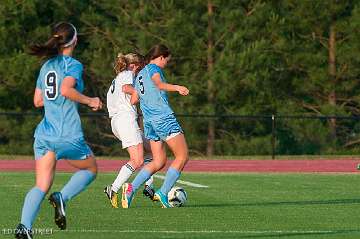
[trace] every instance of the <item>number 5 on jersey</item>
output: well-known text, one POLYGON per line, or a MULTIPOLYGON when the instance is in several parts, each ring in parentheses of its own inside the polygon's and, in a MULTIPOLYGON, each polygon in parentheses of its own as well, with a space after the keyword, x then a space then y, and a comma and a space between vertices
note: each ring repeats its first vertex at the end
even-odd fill
POLYGON ((141 75, 139 78, 140 90, 140 92, 143 96, 144 94, 144 83, 141 75))
POLYGON ((45 95, 48 100, 55 100, 57 97, 58 93, 57 89, 57 85, 58 81, 56 72, 54 71, 50 71, 46 74, 45 79, 45 95))

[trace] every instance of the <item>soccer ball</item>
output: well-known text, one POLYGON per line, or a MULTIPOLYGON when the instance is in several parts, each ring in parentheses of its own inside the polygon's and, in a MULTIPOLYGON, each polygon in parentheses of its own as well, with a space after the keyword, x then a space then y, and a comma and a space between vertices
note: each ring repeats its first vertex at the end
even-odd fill
POLYGON ((175 186, 169 191, 168 195, 168 199, 169 203, 172 207, 180 207, 184 205, 186 203, 187 199, 187 195, 186 191, 182 188, 177 186, 175 186))

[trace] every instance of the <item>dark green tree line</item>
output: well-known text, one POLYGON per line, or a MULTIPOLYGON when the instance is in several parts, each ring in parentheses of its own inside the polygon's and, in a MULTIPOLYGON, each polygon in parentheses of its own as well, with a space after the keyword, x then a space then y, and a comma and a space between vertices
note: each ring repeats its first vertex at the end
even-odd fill
MULTIPOLYGON (((170 94, 170 100, 175 112, 179 114, 240 115, 338 115, 357 116, 359 112, 359 74, 360 32, 360 4, 356 1, 307 1, 285 0, 280 1, 250 0, 196 0, 192 1, 178 0, 127 1, 123 0, 45 1, 34 0, 22 1, 3 0, 0 7, 0 111, 33 112, 32 95, 41 61, 27 54, 28 44, 46 40, 51 25, 59 21, 70 21, 79 28, 79 43, 75 55, 85 66, 85 80, 87 93, 105 98, 106 91, 113 77, 112 63, 117 53, 135 51, 145 54, 152 45, 159 43, 167 44, 172 52, 172 60, 165 72, 169 82, 187 85, 190 89, 190 96, 186 97, 170 94)), ((238 120, 209 118, 197 119, 180 118, 184 127, 192 154, 270 154, 271 121, 263 120, 238 120)), ((288 154, 319 153, 345 153, 358 152, 357 146, 360 142, 359 125, 356 121, 342 121, 332 119, 323 121, 284 120, 278 123, 277 153, 288 154)), ((31 141, 32 131, 39 119, 31 118, 16 119, 3 116, 0 120, 0 153, 31 153, 31 141)), ((120 154, 115 140, 110 131, 107 117, 83 118, 89 141, 97 153, 104 154, 120 154)))

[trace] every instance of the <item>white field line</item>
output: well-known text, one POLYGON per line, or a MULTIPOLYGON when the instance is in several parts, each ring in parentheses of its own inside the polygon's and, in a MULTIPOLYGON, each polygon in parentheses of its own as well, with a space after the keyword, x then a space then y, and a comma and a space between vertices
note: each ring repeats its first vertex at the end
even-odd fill
MULTIPOLYGON (((177 183, 181 184, 186 185, 197 188, 209 188, 209 186, 200 184, 198 184, 186 181, 181 180, 177 180, 177 183)), ((22 188, 31 186, 30 184, 28 185, 0 185, 0 189, 2 187, 17 187, 22 188)), ((152 175, 156 178, 158 178, 164 180, 165 178, 165 176, 161 175, 152 175)))
MULTIPOLYGON (((177 234, 194 234, 192 233, 205 234, 217 233, 228 234, 320 234, 343 233, 348 233, 347 231, 337 230, 256 230, 252 231, 240 230, 231 230, 227 231, 213 230, 201 230, 195 231, 191 230, 187 231, 178 230, 180 231, 170 230, 107 230, 85 229, 81 229, 59 230, 55 229, 54 232, 73 233, 154 233, 177 234)), ((355 230, 352 232, 360 232, 355 230)))
MULTIPOLYGON (((190 186, 192 187, 201 188, 209 188, 209 186, 198 184, 186 181, 181 180, 177 180, 177 183, 190 186)), ((165 176, 159 175, 152 175, 156 178, 163 179, 165 179, 165 176)))

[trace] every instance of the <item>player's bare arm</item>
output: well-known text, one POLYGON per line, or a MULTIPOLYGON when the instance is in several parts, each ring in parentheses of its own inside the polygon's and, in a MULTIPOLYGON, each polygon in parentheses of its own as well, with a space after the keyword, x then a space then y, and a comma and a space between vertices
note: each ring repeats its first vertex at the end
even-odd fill
POLYGON ((189 94, 189 92, 188 88, 185 87, 180 85, 176 85, 165 83, 161 81, 161 77, 159 73, 155 73, 151 78, 153 82, 154 82, 158 89, 166 91, 170 91, 177 92, 182 95, 185 96, 189 94))
POLYGON ((139 101, 139 96, 136 90, 131 96, 130 103, 133 105, 137 104, 139 101))
POLYGON ((128 84, 126 84, 122 86, 122 91, 127 94, 132 94, 137 91, 135 89, 132 85, 128 84))
POLYGON ((65 77, 62 83, 60 91, 63 96, 71 100, 88 106, 94 111, 96 111, 102 108, 102 104, 101 100, 97 97, 89 97, 84 95, 79 92, 74 88, 76 83, 76 82, 75 78, 71 77, 65 77))
POLYGON ((34 94, 33 102, 35 107, 38 108, 43 107, 44 105, 44 103, 41 90, 42 89, 36 88, 34 94))
POLYGON ((137 92, 133 86, 129 84, 126 84, 122 86, 122 91, 127 94, 130 94, 131 96, 130 103, 133 105, 137 104, 139 101, 139 97, 137 93, 137 92))

